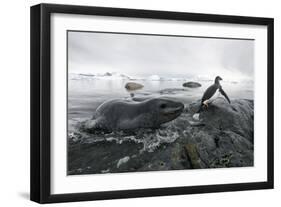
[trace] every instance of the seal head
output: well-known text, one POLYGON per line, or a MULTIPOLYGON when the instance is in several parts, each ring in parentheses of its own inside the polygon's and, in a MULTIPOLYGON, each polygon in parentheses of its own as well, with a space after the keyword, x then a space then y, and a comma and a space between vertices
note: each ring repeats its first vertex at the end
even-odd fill
POLYGON ((148 108, 148 114, 150 110, 150 115, 151 119, 156 126, 160 126, 160 125, 173 120, 179 116, 182 112, 184 108, 184 106, 182 103, 166 99, 150 99, 152 100, 148 100, 146 104, 148 108))

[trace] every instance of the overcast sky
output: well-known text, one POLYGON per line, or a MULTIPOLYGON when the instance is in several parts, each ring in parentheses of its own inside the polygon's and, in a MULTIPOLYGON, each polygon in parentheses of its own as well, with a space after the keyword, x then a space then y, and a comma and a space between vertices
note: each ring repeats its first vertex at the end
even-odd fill
POLYGON ((116 72, 133 76, 146 76, 156 74, 162 76, 169 76, 173 77, 181 75, 193 75, 207 77, 217 75, 229 77, 252 77, 254 68, 254 40, 243 40, 204 38, 139 35, 118 34, 83 32, 68 32, 68 67, 70 73, 95 73, 116 72))

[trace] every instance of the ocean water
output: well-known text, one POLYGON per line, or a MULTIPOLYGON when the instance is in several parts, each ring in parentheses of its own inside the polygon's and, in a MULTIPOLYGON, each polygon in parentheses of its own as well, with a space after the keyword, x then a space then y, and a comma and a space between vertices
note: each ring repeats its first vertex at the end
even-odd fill
MULTIPOLYGON (((185 129, 179 129, 168 123, 164 129, 140 131, 132 135, 119 133, 103 134, 88 134, 79 130, 80 124, 92 118, 98 106, 107 100, 120 98, 123 99, 130 99, 132 95, 137 98, 165 97, 180 101, 186 106, 195 101, 200 100, 207 87, 213 84, 213 80, 195 80, 203 86, 196 88, 186 88, 181 85, 188 81, 194 81, 190 79, 175 78, 171 79, 160 79, 156 77, 143 79, 131 80, 124 76, 113 77, 109 76, 103 77, 96 77, 79 74, 81 75, 69 76, 68 85, 68 174, 103 173, 111 172, 110 167, 105 169, 102 163, 95 165, 95 169, 89 170, 93 166, 89 164, 89 159, 100 159, 104 156, 104 144, 114 152, 120 150, 126 151, 128 144, 138 146, 136 150, 135 154, 145 151, 152 152, 163 144, 172 143, 180 136, 179 133, 185 129), (136 82, 145 86, 142 89, 132 92, 126 90, 124 86, 128 82, 136 82), (89 157, 89 152, 87 147, 84 153, 81 149, 81 144, 90 144, 93 152, 91 155, 96 157, 89 157), (111 145, 115 145, 114 149, 111 145), (116 146, 120 146, 118 150, 116 146)), ((238 99, 254 99, 254 85, 252 81, 243 81, 241 82, 237 81, 221 81, 221 85, 231 100, 238 99)), ((117 161, 126 161, 127 153, 115 157, 117 161)))

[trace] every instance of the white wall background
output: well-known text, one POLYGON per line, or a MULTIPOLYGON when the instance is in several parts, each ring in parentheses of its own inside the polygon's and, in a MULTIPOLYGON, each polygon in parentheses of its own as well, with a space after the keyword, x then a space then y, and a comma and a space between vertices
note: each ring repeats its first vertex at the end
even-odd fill
POLYGON ((52 206, 123 206, 173 206, 177 205, 202 206, 252 206, 259 205, 264 206, 270 204, 274 206, 281 201, 281 184, 280 175, 281 171, 280 152, 279 147, 281 143, 279 138, 281 134, 281 129, 279 125, 281 122, 281 112, 279 108, 281 101, 280 91, 281 89, 281 73, 279 69, 281 62, 277 57, 281 57, 281 47, 280 43, 281 31, 281 16, 280 9, 281 3, 277 0, 252 1, 248 0, 195 0, 197 1, 179 0, 92 0, 44 1, 32 0, 28 1, 18 0, 12 1, 1 1, 1 8, 0 17, 1 22, 0 43, 0 90, 1 94, 0 105, 0 130, 1 128, 0 144, 0 206, 36 206, 37 204, 29 201, 29 111, 29 74, 29 6, 42 2, 48 3, 77 4, 99 6, 122 7, 141 9, 167 10, 189 12, 227 14, 234 15, 257 16, 271 17, 275 18, 275 136, 275 189, 254 191, 220 193, 147 198, 127 199, 119 200, 56 204, 52 206))

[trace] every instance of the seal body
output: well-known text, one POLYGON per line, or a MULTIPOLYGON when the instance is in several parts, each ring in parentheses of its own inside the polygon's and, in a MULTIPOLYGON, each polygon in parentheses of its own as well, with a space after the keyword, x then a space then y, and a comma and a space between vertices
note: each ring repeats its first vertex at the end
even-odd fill
POLYGON ((120 130, 131 130, 141 128, 158 128, 162 124, 170 121, 175 119, 183 112, 184 106, 182 103, 166 99, 160 98, 153 98, 141 102, 131 101, 120 99, 116 99, 105 102, 98 107, 92 120, 89 120, 85 125, 86 129, 111 131, 120 130))

